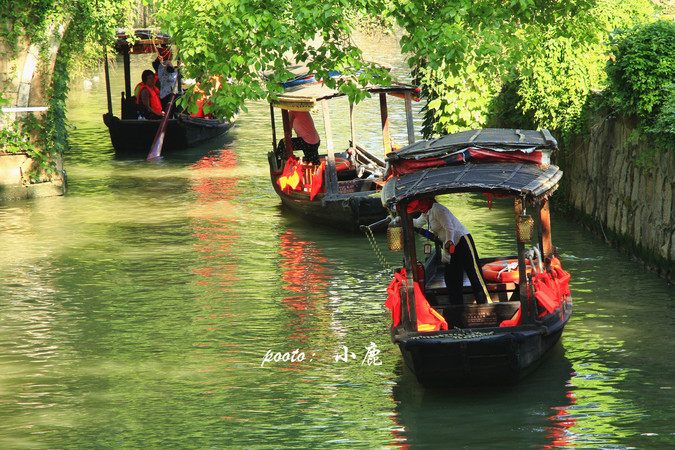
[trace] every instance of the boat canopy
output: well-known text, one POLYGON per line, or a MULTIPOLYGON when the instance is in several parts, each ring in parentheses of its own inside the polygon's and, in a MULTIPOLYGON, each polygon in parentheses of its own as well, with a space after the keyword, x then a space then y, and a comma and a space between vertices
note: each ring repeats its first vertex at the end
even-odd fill
POLYGON ((391 166, 394 174, 401 174, 408 173, 431 167, 472 162, 481 162, 508 161, 530 163, 545 165, 550 164, 550 156, 557 148, 557 143, 548 130, 490 129, 480 129, 460 132, 425 141, 420 141, 396 151, 387 154, 387 161, 391 166))
POLYGON ((414 159, 437 157, 457 152, 467 148, 475 148, 494 149, 498 151, 517 151, 530 152, 536 150, 542 151, 546 150, 550 152, 557 150, 557 142, 547 129, 537 130, 503 129, 489 128, 463 131, 433 139, 418 142, 391 153, 387 155, 389 160, 414 159))
POLYGON ((391 175, 382 192, 382 203, 389 208, 394 204, 417 197, 456 192, 480 192, 525 197, 529 200, 536 200, 553 192, 562 176, 562 172, 557 166, 550 164, 550 154, 557 149, 557 143, 548 130, 490 129, 479 129, 466 131, 414 143, 387 155, 391 175))
POLYGON ((133 30, 117 31, 117 39, 114 45, 115 50, 120 54, 139 54, 156 53, 158 48, 170 46, 172 44, 170 35, 158 33, 150 29, 137 29, 133 30))
POLYGON ((390 208, 397 203, 419 197, 461 192, 479 192, 515 196, 524 196, 531 200, 537 200, 553 192, 562 176, 562 172, 555 164, 544 167, 540 165, 514 162, 490 162, 488 163, 474 163, 450 165, 432 168, 396 176, 389 179, 382 190, 382 201, 385 206, 390 208))
MULTIPOLYGON (((321 80, 317 80, 313 73, 309 71, 306 65, 297 65, 286 68, 295 76, 283 84, 285 91, 271 101, 273 106, 287 110, 301 110, 308 111, 314 109, 320 101, 346 95, 336 89, 326 86, 321 80)), ((383 93, 395 95, 402 97, 408 92, 414 100, 419 100, 419 88, 413 85, 402 83, 392 82, 391 86, 373 85, 368 85, 360 89, 373 93, 383 93)), ((350 78, 338 71, 334 71, 329 74, 333 79, 350 78)))

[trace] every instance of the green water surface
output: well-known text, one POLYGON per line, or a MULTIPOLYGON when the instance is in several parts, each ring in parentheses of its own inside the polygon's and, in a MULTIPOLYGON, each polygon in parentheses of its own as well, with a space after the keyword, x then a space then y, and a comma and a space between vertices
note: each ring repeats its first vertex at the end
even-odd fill
MULTIPOLYGON (((383 236, 377 238, 385 259, 384 266, 363 235, 349 235, 309 224, 283 210, 269 180, 266 153, 272 144, 267 104, 253 103, 227 136, 177 157, 154 163, 116 159, 101 116, 106 107, 102 72, 90 75, 91 86, 74 80, 69 105, 73 150, 65 157, 70 187, 66 196, 0 204, 0 448, 338 448, 675 448, 675 411, 674 288, 559 214, 553 213, 554 241, 570 274, 575 311, 559 345, 537 370, 515 387, 423 390, 407 370, 389 337, 389 316, 383 305, 391 273, 387 267, 400 265, 401 255, 387 252, 383 236), (266 353, 278 359, 263 363, 266 353)), ((472 233, 482 256, 514 252, 511 206, 498 200, 490 212, 484 196, 458 196, 446 201, 472 233)), ((379 142, 377 103, 358 123, 373 144, 379 142)), ((400 58, 385 44, 374 42, 372 54, 400 65, 400 58)), ((406 141, 401 112, 391 114, 396 140, 406 141)), ((336 134, 349 129, 339 107, 332 113, 336 134)), ((119 67, 113 69, 115 108, 119 89, 119 67)))

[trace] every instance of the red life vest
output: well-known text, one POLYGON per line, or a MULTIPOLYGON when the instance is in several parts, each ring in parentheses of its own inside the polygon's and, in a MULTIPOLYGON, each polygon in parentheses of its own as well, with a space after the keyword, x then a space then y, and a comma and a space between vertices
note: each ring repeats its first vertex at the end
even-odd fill
POLYGON ((140 95, 143 89, 147 89, 150 96, 150 107, 153 112, 161 116, 162 109, 161 102, 159 96, 159 89, 155 86, 151 87, 143 83, 139 83, 135 89, 137 99, 136 102, 138 104, 142 103, 140 99, 140 95))

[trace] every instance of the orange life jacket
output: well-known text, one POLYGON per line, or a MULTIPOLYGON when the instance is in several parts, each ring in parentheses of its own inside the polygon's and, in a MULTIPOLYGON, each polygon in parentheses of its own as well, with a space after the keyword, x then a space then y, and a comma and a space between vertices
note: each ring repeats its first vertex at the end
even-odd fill
POLYGON ((143 89, 147 89, 150 96, 150 108, 155 114, 161 115, 162 109, 161 102, 159 96, 159 90, 155 85, 152 88, 144 83, 139 83, 135 89, 136 96, 137 98, 136 103, 138 104, 142 103, 140 99, 140 94, 143 89))

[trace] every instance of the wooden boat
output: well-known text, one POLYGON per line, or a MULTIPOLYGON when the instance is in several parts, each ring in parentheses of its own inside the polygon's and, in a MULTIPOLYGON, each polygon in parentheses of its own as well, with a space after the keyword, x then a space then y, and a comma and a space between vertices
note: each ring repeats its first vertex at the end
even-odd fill
POLYGON ((401 217, 400 225, 388 228, 390 248, 403 248, 404 264, 390 285, 387 303, 393 314, 392 339, 399 347, 406 364, 424 386, 515 383, 533 368, 559 339, 571 315, 572 305, 568 284, 569 274, 563 270, 551 237, 549 200, 563 174, 558 167, 550 163, 550 155, 558 146, 548 131, 483 129, 458 133, 432 140, 419 142, 387 155, 391 176, 382 190, 382 202, 401 217), (464 304, 450 305, 444 279, 439 243, 425 241, 430 252, 424 261, 418 261, 417 250, 421 243, 407 209, 409 203, 424 197, 462 192, 477 192, 514 198, 517 253, 513 255, 488 257, 479 259, 492 303, 475 304, 471 287, 464 285, 464 304), (528 248, 535 222, 538 230, 533 247, 528 248), (505 259, 516 272, 502 271, 505 259), (536 211, 533 217, 526 215, 526 208, 536 211))
MULTIPOLYGON (((123 55, 125 91, 121 93, 121 101, 120 118, 113 113, 107 55, 105 62, 105 68, 108 112, 103 115, 104 124, 108 127, 112 144, 117 156, 132 156, 147 155, 156 136, 161 120, 151 120, 140 118, 132 88, 132 82, 130 74, 130 54, 156 53, 157 49, 170 46, 170 37, 166 35, 155 35, 149 30, 134 30, 135 39, 131 45, 128 34, 118 33, 115 45, 117 53, 123 55)), ((222 119, 193 117, 188 114, 175 114, 167 123, 166 134, 161 154, 169 154, 181 151, 222 135, 231 129, 236 120, 236 116, 228 120, 222 119)))
MULTIPOLYGON (((385 162, 358 142, 354 122, 355 106, 350 104, 348 113, 350 118, 351 138, 338 153, 334 145, 329 110, 327 102, 344 95, 337 90, 329 88, 309 74, 304 66, 296 66, 289 69, 297 76, 285 84, 285 91, 269 104, 273 135, 273 150, 268 153, 271 181, 284 206, 313 222, 331 226, 346 231, 357 231, 359 227, 384 218, 387 214, 379 195, 385 171, 385 162), (289 119, 289 110, 308 111, 320 106, 322 110, 325 132, 322 144, 326 151, 320 166, 311 166, 293 155, 292 132, 289 119), (280 108, 282 117, 284 150, 278 148, 275 121, 275 108, 280 108), (294 176, 296 183, 288 183, 294 176)), ((408 143, 414 143, 412 111, 412 100, 417 98, 419 90, 411 85, 396 83, 388 87, 372 85, 362 88, 373 94, 379 94, 383 150, 382 156, 392 150, 392 143, 389 130, 387 94, 403 97, 405 101, 408 143)))

